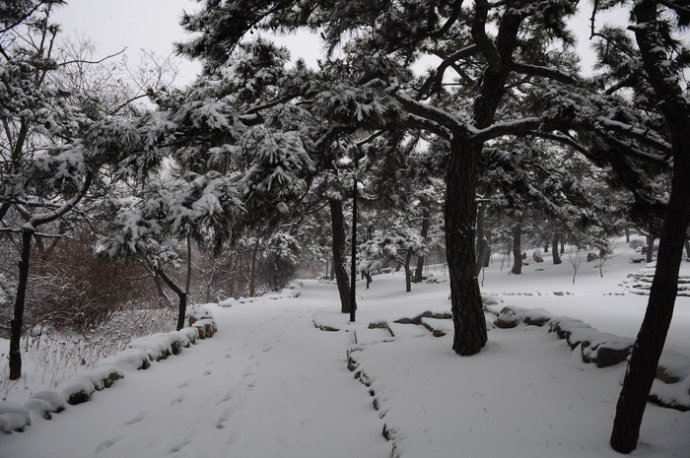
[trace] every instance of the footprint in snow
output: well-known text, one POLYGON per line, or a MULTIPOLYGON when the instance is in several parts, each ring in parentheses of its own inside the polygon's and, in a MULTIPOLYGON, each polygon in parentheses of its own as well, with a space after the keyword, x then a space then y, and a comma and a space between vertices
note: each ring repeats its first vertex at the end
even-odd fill
POLYGON ((185 388, 185 387, 193 385, 193 381, 192 379, 188 379, 177 386, 178 389, 185 388))
POLYGON ((230 417, 230 409, 225 409, 223 413, 218 419, 216 423, 216 428, 220 430, 225 428, 227 422, 230 417))
POLYGON ((212 374, 212 371, 208 370, 207 370, 203 372, 203 375, 207 376, 212 374))
POLYGON ((94 453, 99 453, 110 447, 115 444, 118 440, 120 440, 122 436, 117 436, 115 437, 107 440, 100 443, 96 448, 94 453))
POLYGON ((172 406, 182 403, 184 401, 184 397, 180 396, 171 401, 170 404, 172 406))
POLYGON ((168 453, 173 454, 178 452, 182 450, 185 446, 189 444, 189 441, 186 441, 175 445, 168 450, 168 453))
POLYGON ((124 423, 127 427, 128 426, 138 423, 147 418, 147 412, 141 412, 138 414, 133 418, 124 423))
POLYGON ((230 401, 232 398, 232 392, 228 392, 215 404, 218 405, 222 403, 230 401))

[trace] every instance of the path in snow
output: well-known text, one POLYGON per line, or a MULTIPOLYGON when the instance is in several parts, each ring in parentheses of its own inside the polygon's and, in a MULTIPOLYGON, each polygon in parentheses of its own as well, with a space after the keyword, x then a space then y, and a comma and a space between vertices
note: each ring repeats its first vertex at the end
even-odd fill
POLYGON ((23 434, 13 434, 0 439, 0 456, 20 458, 137 457, 381 457, 390 456, 390 446, 381 436, 382 422, 378 417, 365 388, 353 380, 345 364, 349 333, 324 333, 313 327, 311 317, 315 309, 333 297, 330 286, 313 285, 301 298, 277 301, 263 301, 214 310, 219 332, 213 337, 172 358, 153 365, 149 370, 130 373, 110 389, 95 394, 91 402, 75 407, 49 421, 39 419, 23 434))

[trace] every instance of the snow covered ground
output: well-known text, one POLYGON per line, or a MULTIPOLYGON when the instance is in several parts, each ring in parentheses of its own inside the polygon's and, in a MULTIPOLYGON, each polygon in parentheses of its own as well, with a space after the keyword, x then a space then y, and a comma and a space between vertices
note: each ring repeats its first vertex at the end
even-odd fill
MULTIPOLYGON (((361 457, 372 458, 394 456, 413 458, 434 457, 614 457, 608 439, 625 364, 601 369, 581 361, 579 350, 571 351, 567 344, 544 328, 521 325, 512 329, 490 329, 488 346, 478 355, 463 359, 451 351, 451 334, 436 338, 422 326, 392 322, 401 317, 413 317, 424 311, 445 312, 449 309, 447 284, 440 268, 435 274, 441 283, 413 285, 413 293, 404 293, 404 279, 398 274, 375 276, 369 291, 359 282, 359 309, 355 325, 338 311, 335 285, 306 281, 300 298, 266 299, 213 309, 219 332, 215 336, 143 371, 131 371, 111 388, 95 394, 91 402, 69 408, 49 421, 34 417, 26 432, 0 436, 0 457, 34 458, 87 457, 361 457), (394 336, 386 329, 368 329, 370 322, 387 322, 394 336), (337 333, 318 330, 315 325, 337 327, 337 333)), ((570 264, 530 263, 521 276, 509 275, 507 264, 501 271, 499 258, 486 270, 483 291, 493 294, 506 305, 541 309, 583 320, 605 332, 634 338, 644 313, 647 296, 631 295, 622 282, 645 265, 630 263, 631 252, 623 252, 605 264, 603 279, 592 263, 583 262, 574 286, 570 264)), ((657 457, 690 457, 690 413, 648 405, 641 433, 641 444, 632 456, 657 457)), ((690 297, 679 298, 666 348, 690 356, 690 297)), ((450 319, 424 319, 438 329, 451 329, 450 319)))

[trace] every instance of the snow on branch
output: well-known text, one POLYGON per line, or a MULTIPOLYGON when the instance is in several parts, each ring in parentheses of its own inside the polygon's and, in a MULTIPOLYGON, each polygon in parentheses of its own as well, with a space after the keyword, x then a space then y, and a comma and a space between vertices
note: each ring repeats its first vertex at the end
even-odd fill
POLYGON ((565 84, 574 85, 579 85, 583 83, 576 77, 555 67, 549 67, 526 64, 517 62, 512 65, 512 71, 530 76, 541 77, 557 81, 565 84))

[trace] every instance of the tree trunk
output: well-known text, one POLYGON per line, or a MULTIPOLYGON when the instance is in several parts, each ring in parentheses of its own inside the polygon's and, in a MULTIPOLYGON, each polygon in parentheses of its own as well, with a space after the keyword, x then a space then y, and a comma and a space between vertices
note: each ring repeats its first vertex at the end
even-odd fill
POLYGON ((474 245, 475 238, 474 233, 476 214, 476 184, 479 154, 481 153, 481 145, 454 140, 451 144, 451 156, 446 177, 446 192, 444 216, 445 222, 446 252, 451 292, 451 303, 454 327, 453 349, 458 354, 467 356, 478 353, 483 347, 487 340, 486 324, 476 270, 476 259, 474 245))
POLYGON ((170 299, 165 292, 162 285, 160 276, 156 273, 154 271, 153 278, 153 279, 159 299, 167 306, 170 305, 170 299))
POLYGON ((562 263, 562 261, 559 250, 559 244, 561 241, 561 234, 560 229, 557 224, 554 229, 553 233, 552 244, 552 249, 553 265, 557 265, 562 263))
POLYGON ((548 253, 549 251, 550 242, 547 239, 544 243, 544 253, 548 253))
POLYGON ((510 273, 517 275, 521 274, 523 259, 522 261, 521 238, 521 224, 519 223, 514 226, 512 231, 513 241, 512 247, 514 263, 510 273))
POLYGON ((23 229, 21 235, 22 243, 20 260, 18 264, 19 270, 19 274, 16 297, 15 299, 14 316, 11 322, 11 333, 9 351, 9 380, 16 380, 21 377, 22 363, 20 348, 20 342, 22 331, 26 291, 28 283, 31 248, 31 241, 34 234, 33 230, 23 229))
POLYGON ((651 263, 653 260, 653 250, 655 238, 654 234, 650 231, 646 238, 647 243, 646 260, 647 263, 651 263))
POLYGON ((629 227, 626 226, 624 229, 625 236, 626 240, 626 243, 630 243, 630 231, 629 227))
POLYGON ((563 255, 565 250, 565 238, 562 233, 560 236, 559 243, 560 241, 560 255, 563 255))
POLYGON ((690 138, 687 134, 690 130, 690 109, 677 78, 670 74, 670 69, 665 65, 667 54, 659 42, 659 37, 666 30, 658 15, 656 2, 640 1, 635 3, 634 14, 639 27, 634 30, 641 51, 644 67, 657 96, 662 101, 658 105, 663 114, 671 136, 673 159, 673 172, 670 197, 661 233, 655 273, 651 288, 647 310, 631 354, 622 389, 617 405, 610 443, 614 450, 627 454, 636 448, 642 419, 651 387, 655 377, 658 363, 672 318, 678 286, 678 274, 682 258, 682 251, 687 228, 690 221, 690 138))
MULTIPOLYGON (((428 205, 423 209, 422 220, 422 226, 420 235, 423 241, 426 243, 430 224, 430 211, 428 205)), ((416 283, 422 282, 424 263, 424 255, 419 255, 421 256, 417 256, 416 267, 413 281, 416 283)))
POLYGON ((685 244, 685 248, 688 261, 689 259, 690 261, 690 239, 686 236, 684 244, 685 244))
POLYGON ((256 297, 256 281, 257 267, 258 249, 259 245, 258 238, 254 245, 252 252, 252 257, 250 273, 249 292, 250 297, 256 297))
POLYGON ((412 250, 408 249, 406 254, 404 267, 405 271, 406 292, 411 292, 412 274, 410 267, 412 255, 412 250))
POLYGON ((345 264, 346 264, 345 253, 346 245, 345 222, 343 212, 342 202, 338 200, 330 199, 329 203, 331 220, 332 238, 333 266, 333 274, 335 277, 340 298, 342 313, 350 313, 350 288, 348 274, 345 264))
POLYGON ((184 321, 186 316, 187 298, 187 293, 171 278, 162 270, 158 269, 155 271, 171 290, 177 294, 178 298, 178 315, 176 329, 179 330, 184 327, 184 321))
POLYGON ((478 276, 480 273, 482 268, 487 266, 490 255, 490 247, 487 240, 485 232, 485 210, 486 205, 482 203, 478 205, 477 220, 476 228, 477 226, 476 247, 477 257, 475 274, 478 276))

